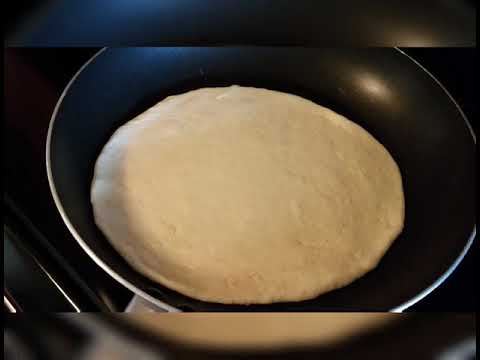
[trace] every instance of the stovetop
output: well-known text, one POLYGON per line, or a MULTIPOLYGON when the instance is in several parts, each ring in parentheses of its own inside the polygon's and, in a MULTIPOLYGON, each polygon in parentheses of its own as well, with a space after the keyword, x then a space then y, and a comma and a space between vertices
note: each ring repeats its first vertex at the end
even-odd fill
MULTIPOLYGON (((4 310, 11 307, 25 311, 91 311, 124 310, 132 297, 132 293, 114 280, 95 264, 70 235, 55 207, 48 185, 45 166, 45 146, 47 130, 51 114, 60 95, 67 83, 76 72, 98 49, 94 48, 7 48, 5 58, 5 69, 4 202, 5 213, 4 232, 4 296, 4 310)), ((478 128, 475 99, 475 68, 476 50, 471 48, 413 48, 403 50, 416 59, 444 84, 464 111, 477 134, 478 128)), ((438 289, 410 309, 425 311, 476 311, 475 263, 478 247, 476 240, 474 245, 458 268, 438 289)))

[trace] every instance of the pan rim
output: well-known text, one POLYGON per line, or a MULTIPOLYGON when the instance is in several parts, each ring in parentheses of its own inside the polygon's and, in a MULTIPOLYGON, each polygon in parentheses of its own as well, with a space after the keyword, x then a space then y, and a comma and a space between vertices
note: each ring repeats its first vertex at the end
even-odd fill
POLYGON ((167 312, 179 312, 181 310, 155 298, 128 281, 108 266, 103 260, 99 258, 91 248, 87 245, 68 218, 62 205, 55 186, 51 165, 51 142, 54 124, 60 107, 71 86, 81 73, 101 54, 108 49, 104 47, 96 53, 84 64, 80 68, 74 75, 67 84, 57 102, 51 117, 47 133, 46 148, 46 154, 47 176, 49 185, 54 201, 63 221, 74 238, 81 247, 95 263, 117 281, 135 294, 154 304, 167 312))
MULTIPOLYGON (((46 167, 49 186, 55 205, 71 235, 96 264, 106 272, 114 279, 131 291, 136 295, 141 297, 167 312, 182 312, 182 310, 171 305, 152 296, 127 280, 112 269, 100 258, 94 252, 82 238, 70 221, 62 205, 55 186, 51 164, 51 145, 53 129, 57 115, 64 98, 75 81, 80 75, 95 59, 110 47, 103 47, 96 53, 84 64, 79 69, 73 76, 67 84, 61 94, 56 104, 49 123, 46 142, 46 167)), ((476 236, 476 223, 475 223, 466 244, 458 256, 443 274, 438 277, 435 281, 410 299, 387 311, 395 313, 401 313, 427 296, 440 286, 454 271, 463 260, 471 247, 476 236)), ((391 48, 411 61, 425 73, 440 87, 457 109, 464 121, 473 139, 474 144, 476 144, 476 136, 471 125, 463 111, 453 97, 438 79, 417 61, 397 47, 391 48)))

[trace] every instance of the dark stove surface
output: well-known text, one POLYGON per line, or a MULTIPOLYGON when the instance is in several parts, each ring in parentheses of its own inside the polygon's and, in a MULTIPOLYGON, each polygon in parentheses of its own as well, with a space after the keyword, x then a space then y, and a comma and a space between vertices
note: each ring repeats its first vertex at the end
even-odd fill
MULTIPOLYGON (((57 100, 67 83, 76 72, 98 49, 94 48, 7 48, 5 58, 5 120, 4 202, 7 212, 4 228, 5 239, 4 243, 5 257, 5 287, 13 301, 19 297, 23 298, 22 310, 33 311, 41 308, 47 311, 75 311, 75 309, 65 310, 69 305, 48 300, 56 295, 47 289, 52 286, 70 293, 78 307, 87 311, 110 310, 123 310, 133 295, 98 267, 80 247, 69 233, 53 203, 48 184, 45 166, 45 143, 49 121, 57 100), (32 267, 25 262, 30 262, 46 275, 32 278, 32 267), (46 284, 44 288, 40 286, 42 282, 46 284), (54 278, 56 285, 50 281, 54 278)), ((476 50, 471 48, 413 48, 404 50, 423 65, 442 82, 462 108, 477 134, 478 126, 474 94, 476 50)), ((474 245, 458 268, 438 289, 410 309, 413 311, 475 311, 476 306, 475 267, 478 246, 475 240, 474 245)))
POLYGON ((55 206, 49 190, 45 164, 45 147, 48 124, 56 102, 67 83, 73 75, 98 49, 6 49, 5 69, 6 130, 5 134, 4 191, 6 214, 4 229, 4 251, 11 258, 5 257, 5 284, 11 296, 16 299, 19 307, 25 311, 43 310, 48 311, 77 311, 58 292, 51 278, 69 295, 80 310, 90 311, 107 310, 123 310, 132 295, 95 264, 76 242, 66 228, 55 206), (34 263, 40 263, 44 269, 45 275, 36 277, 42 270, 34 263), (65 269, 70 266, 70 273, 65 269))

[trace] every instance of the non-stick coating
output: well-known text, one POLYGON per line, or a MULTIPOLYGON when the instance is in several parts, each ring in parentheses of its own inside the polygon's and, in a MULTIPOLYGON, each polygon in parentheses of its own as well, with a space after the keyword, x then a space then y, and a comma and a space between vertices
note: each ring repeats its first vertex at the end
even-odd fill
POLYGON ((129 283, 161 301, 185 310, 218 311, 258 311, 387 310, 403 308, 448 271, 472 238, 475 224, 475 145, 473 135, 460 110, 442 87, 420 66, 396 49, 323 49, 238 47, 234 48, 117 48, 104 50, 82 70, 66 90, 53 116, 47 154, 52 189, 62 215, 79 242, 97 256, 105 266, 129 283), (376 268, 352 284, 309 301, 247 306, 206 303, 186 297, 149 280, 132 269, 109 244, 94 223, 90 200, 90 189, 95 159, 116 128, 167 96, 202 87, 227 86, 232 84, 260 87, 297 94, 340 113, 365 128, 388 149, 400 167, 404 184, 406 207, 405 228, 376 268))

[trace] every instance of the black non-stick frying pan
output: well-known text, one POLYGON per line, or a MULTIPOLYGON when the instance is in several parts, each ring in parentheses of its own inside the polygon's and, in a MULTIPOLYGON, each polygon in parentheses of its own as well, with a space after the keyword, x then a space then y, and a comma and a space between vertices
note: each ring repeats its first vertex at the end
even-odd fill
POLYGON ((47 143, 47 168, 51 189, 57 206, 71 233, 93 260, 113 277, 137 294, 168 310, 223 311, 324 311, 329 310, 402 311, 428 294, 452 272, 467 252, 475 236, 475 136, 461 110, 443 86, 419 64, 397 49, 374 48, 364 49, 344 49, 221 47, 217 48, 122 48, 104 49, 81 68, 64 91, 52 116, 47 143), (199 301, 182 295, 151 281, 131 268, 109 244, 94 222, 90 200, 90 188, 95 161, 103 146, 118 127, 167 96, 202 87, 227 86, 233 84, 260 87, 297 94, 346 116, 366 129, 388 149, 400 167, 404 184, 406 215, 404 230, 375 269, 351 284, 308 301, 265 305, 224 305, 199 301))

